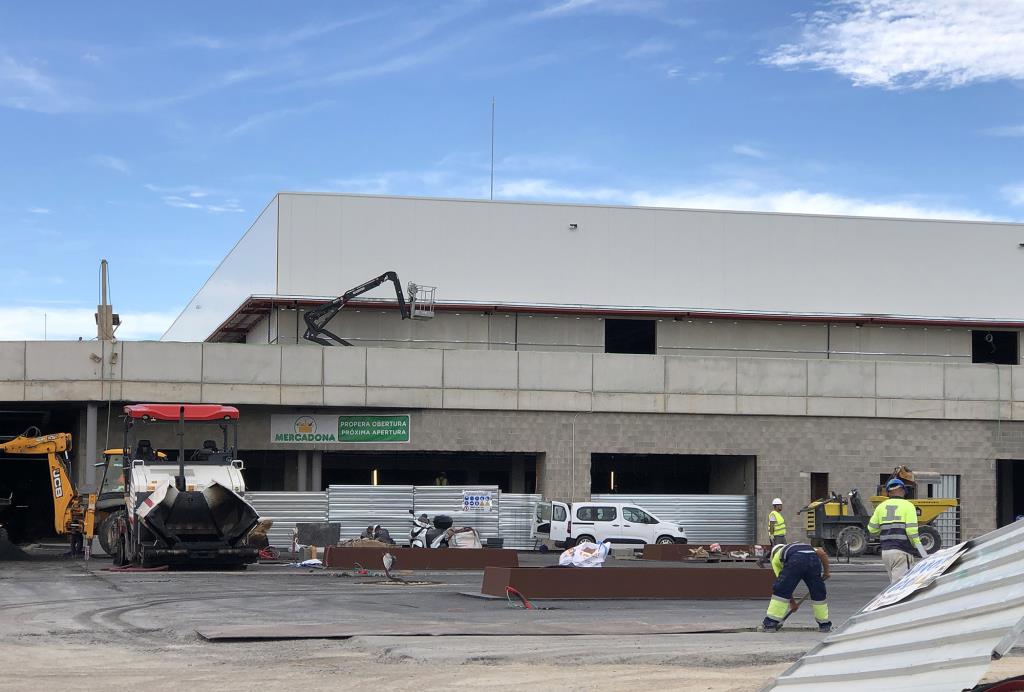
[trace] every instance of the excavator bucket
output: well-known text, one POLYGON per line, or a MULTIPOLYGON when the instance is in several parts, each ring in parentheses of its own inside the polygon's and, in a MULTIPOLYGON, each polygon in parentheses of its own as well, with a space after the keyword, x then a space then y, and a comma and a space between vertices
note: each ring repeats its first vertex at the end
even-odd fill
POLYGON ((161 545, 145 548, 144 562, 168 564, 206 562, 213 564, 243 563, 254 561, 257 550, 244 545, 244 539, 259 520, 257 512, 238 494, 218 483, 214 483, 200 491, 180 491, 169 483, 163 483, 145 501, 137 514, 145 526, 158 538, 161 545))

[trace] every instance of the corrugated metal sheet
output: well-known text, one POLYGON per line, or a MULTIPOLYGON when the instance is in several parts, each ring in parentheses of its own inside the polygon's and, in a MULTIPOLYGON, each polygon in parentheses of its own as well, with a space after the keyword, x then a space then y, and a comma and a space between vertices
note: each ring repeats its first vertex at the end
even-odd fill
POLYGON ((327 520, 327 492, 248 492, 245 497, 257 511, 261 518, 273 519, 274 523, 268 535, 270 545, 280 548, 290 549, 292 544, 292 532, 297 522, 322 522, 327 520))
POLYGON ((501 497, 499 527, 501 536, 504 540, 503 547, 508 549, 529 550, 534 549, 534 540, 532 536, 533 523, 536 507, 542 500, 542 494, 523 494, 503 493, 501 497))
POLYGON ((380 524, 388 530, 397 544, 407 545, 411 524, 408 510, 414 509, 413 494, 413 485, 399 485, 372 486, 362 485, 330 485, 328 489, 328 520, 341 524, 341 539, 357 538, 369 525, 380 524))
POLYGON ((423 512, 432 517, 437 514, 446 514, 452 517, 455 527, 468 526, 475 528, 483 539, 499 536, 499 522, 501 498, 500 489, 496 486, 416 486, 414 490, 414 501, 416 514, 423 512), (483 491, 492 493, 492 509, 488 511, 462 511, 464 491, 483 491))
POLYGON ((959 690, 972 688, 985 672, 992 658, 999 658, 1012 647, 1024 628, 1024 520, 998 530, 973 541, 959 562, 927 587, 896 604, 870 612, 860 612, 807 654, 765 689, 839 692, 878 689, 897 689, 904 691, 959 690))
POLYGON ((754 496, 740 495, 688 495, 596 494, 592 496, 592 501, 620 502, 631 502, 655 515, 660 520, 680 524, 685 528, 688 540, 693 543, 706 543, 715 542, 737 544, 753 543, 755 539, 755 519, 756 505, 754 496))

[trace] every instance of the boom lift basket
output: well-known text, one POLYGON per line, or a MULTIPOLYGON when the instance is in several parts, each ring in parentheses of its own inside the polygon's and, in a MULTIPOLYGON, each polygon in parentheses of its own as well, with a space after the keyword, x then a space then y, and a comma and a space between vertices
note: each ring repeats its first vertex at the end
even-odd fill
POLYGON ((434 316, 434 303, 436 287, 419 285, 411 282, 408 285, 408 290, 411 318, 423 320, 430 319, 434 316))

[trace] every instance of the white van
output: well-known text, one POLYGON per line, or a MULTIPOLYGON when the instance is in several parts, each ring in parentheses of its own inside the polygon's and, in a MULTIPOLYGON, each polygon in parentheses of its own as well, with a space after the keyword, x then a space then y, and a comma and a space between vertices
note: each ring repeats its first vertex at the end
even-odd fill
POLYGON ((681 525, 663 521, 634 503, 622 502, 583 502, 571 504, 553 501, 538 503, 534 524, 534 539, 558 547, 574 545, 584 541, 599 542, 609 541, 615 544, 654 544, 687 543, 685 529, 681 525))

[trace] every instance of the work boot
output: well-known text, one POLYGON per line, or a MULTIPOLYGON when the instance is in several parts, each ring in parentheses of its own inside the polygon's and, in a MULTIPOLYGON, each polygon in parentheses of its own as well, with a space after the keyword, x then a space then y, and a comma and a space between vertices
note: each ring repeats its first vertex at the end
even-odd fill
POLYGON ((827 633, 832 631, 832 623, 829 621, 821 623, 818 624, 819 628, 819 632, 827 633))
POLYGON ((767 617, 762 621, 762 627, 764 632, 778 632, 780 628, 780 622, 767 617))

